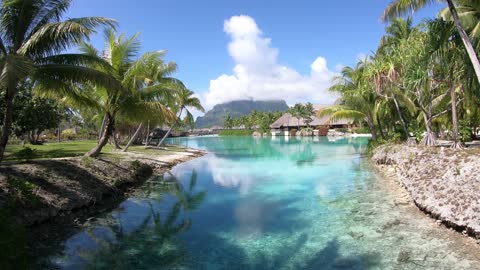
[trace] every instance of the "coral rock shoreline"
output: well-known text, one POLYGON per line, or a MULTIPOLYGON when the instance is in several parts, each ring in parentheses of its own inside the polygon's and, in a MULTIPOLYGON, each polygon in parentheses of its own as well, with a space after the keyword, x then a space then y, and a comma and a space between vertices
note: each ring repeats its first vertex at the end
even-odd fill
POLYGON ((372 160, 376 167, 383 173, 393 177, 406 189, 414 203, 423 211, 450 227, 480 240, 480 169, 477 164, 480 159, 480 149, 466 149, 460 150, 440 147, 436 148, 419 146, 397 145, 383 145, 374 150, 372 160))

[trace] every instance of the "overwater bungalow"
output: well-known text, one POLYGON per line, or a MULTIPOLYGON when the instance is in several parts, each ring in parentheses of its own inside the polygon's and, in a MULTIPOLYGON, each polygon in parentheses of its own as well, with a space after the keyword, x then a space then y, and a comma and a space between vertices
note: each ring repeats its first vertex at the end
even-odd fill
POLYGON ((327 106, 328 105, 314 105, 315 112, 311 119, 312 121, 308 123, 303 118, 299 118, 292 116, 289 112, 285 113, 278 119, 270 125, 271 131, 272 136, 281 135, 289 136, 294 135, 298 131, 304 128, 313 128, 313 135, 318 136, 326 136, 329 130, 329 129, 342 128, 350 128, 354 124, 352 119, 341 119, 333 121, 329 121, 329 116, 317 117, 316 114, 319 110, 327 106))

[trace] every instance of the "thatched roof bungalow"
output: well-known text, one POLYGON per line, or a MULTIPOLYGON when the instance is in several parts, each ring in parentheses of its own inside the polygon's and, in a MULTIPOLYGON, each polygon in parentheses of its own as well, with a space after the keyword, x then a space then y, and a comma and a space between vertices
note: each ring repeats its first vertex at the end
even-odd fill
POLYGON ((312 120, 308 125, 302 118, 299 119, 293 116, 289 113, 286 113, 269 126, 273 129, 297 128, 299 127, 302 128, 309 126, 311 127, 324 126, 334 128, 348 127, 348 126, 353 124, 353 120, 349 119, 345 119, 328 122, 329 118, 327 115, 321 118, 313 115, 312 120))
POLYGON ((315 111, 315 115, 311 117, 312 121, 307 125, 304 119, 301 118, 299 119, 293 116, 289 113, 285 113, 278 119, 273 123, 269 126, 272 130, 272 134, 276 131, 283 131, 287 132, 293 129, 304 128, 308 127, 317 128, 322 127, 323 129, 334 128, 345 128, 351 126, 353 123, 353 119, 341 119, 329 122, 329 116, 320 117, 322 118, 316 116, 316 112, 329 105, 320 105, 316 104, 314 107, 315 111))

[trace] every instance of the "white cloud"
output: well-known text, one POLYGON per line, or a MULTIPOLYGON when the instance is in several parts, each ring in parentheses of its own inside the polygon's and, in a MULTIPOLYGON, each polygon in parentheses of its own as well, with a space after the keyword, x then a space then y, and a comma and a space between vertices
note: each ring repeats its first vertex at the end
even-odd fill
POLYGON ((232 17, 224 22, 224 31, 232 38, 228 46, 228 52, 236 64, 231 75, 224 74, 215 79, 211 80, 208 92, 202 96, 205 106, 209 108, 216 104, 239 99, 269 100, 274 99, 285 99, 290 105, 299 102, 307 102, 328 104, 334 101, 334 96, 325 91, 330 85, 334 72, 328 69, 326 58, 319 57, 312 61, 310 74, 303 75, 293 69, 278 63, 278 49, 272 47, 271 39, 264 36, 253 18, 243 15, 232 17))

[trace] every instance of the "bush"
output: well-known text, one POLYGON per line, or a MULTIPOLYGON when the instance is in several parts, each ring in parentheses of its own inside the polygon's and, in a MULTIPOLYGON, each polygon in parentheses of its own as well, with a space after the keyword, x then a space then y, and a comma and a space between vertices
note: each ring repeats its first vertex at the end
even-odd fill
POLYGON ((48 141, 54 141, 58 140, 58 136, 55 134, 51 132, 49 132, 45 134, 43 138, 47 140, 48 141))
POLYGON ((336 128, 335 131, 343 133, 349 133, 350 131, 350 129, 346 128, 336 128))
POLYGON ((77 136, 77 135, 74 129, 66 129, 61 132, 63 138, 68 140, 72 140, 76 138, 77 136))
POLYGON ((313 134, 313 129, 311 128, 303 128, 299 131, 299 135, 302 136, 312 136, 313 134))
POLYGON ((16 193, 20 199, 24 201, 23 202, 35 207, 36 206, 40 203, 39 199, 34 193, 36 186, 35 184, 30 182, 26 180, 11 176, 7 178, 8 187, 12 190, 12 191, 16 193))
POLYGON ((15 158, 19 160, 30 161, 30 160, 35 158, 38 156, 37 151, 36 149, 33 149, 29 147, 22 147, 24 148, 18 151, 19 152, 14 153, 15 158))
POLYGON ((354 133, 359 134, 370 134, 370 131, 368 127, 358 127, 360 128, 356 128, 352 130, 354 133))
POLYGON ((472 135, 473 133, 466 122, 467 121, 460 121, 459 124, 459 138, 461 142, 468 142, 472 141, 472 135))
POLYGON ((223 130, 219 132, 219 136, 250 136, 253 134, 253 130, 223 130))

